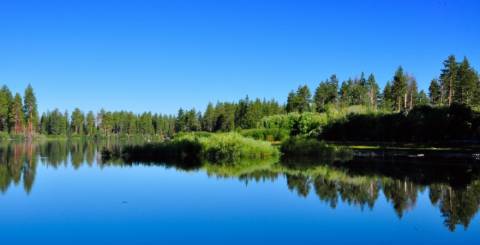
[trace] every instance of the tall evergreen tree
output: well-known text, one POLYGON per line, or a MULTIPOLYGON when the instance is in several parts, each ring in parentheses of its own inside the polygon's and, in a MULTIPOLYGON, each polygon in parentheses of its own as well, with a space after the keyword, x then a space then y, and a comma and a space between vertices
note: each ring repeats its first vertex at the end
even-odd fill
POLYGON ((86 118, 85 133, 90 136, 91 136, 96 134, 96 127, 95 116, 93 112, 91 111, 90 110, 87 114, 86 118))
POLYGON ((324 111, 326 105, 329 104, 335 104, 337 99, 338 93, 338 80, 336 77, 336 75, 332 75, 329 80, 320 83, 315 92, 314 99, 315 108, 317 112, 321 112, 324 111))
POLYGON ((9 130, 9 111, 13 99, 12 94, 8 88, 8 87, 4 85, 0 90, 0 131, 8 132, 9 130))
POLYGON ((297 91, 296 98, 296 111, 297 111, 301 113, 310 111, 311 95, 311 93, 308 87, 309 86, 303 85, 305 86, 300 86, 297 91))
POLYGON ((24 111, 25 119, 27 126, 26 130, 29 135, 31 135, 37 131, 38 119, 37 103, 35 95, 33 89, 31 85, 28 85, 25 91, 24 98, 24 111))
POLYGON ((415 78, 411 76, 408 76, 407 98, 407 108, 411 110, 416 105, 418 94, 418 90, 417 83, 415 78))
POLYGON ((296 111, 295 110, 297 105, 296 104, 296 95, 294 91, 291 91, 288 95, 287 99, 286 110, 288 113, 296 111))
POLYGON ((437 80, 436 79, 432 79, 432 80, 429 87, 429 91, 430 103, 433 105, 441 105, 442 103, 442 94, 441 87, 437 80))
POLYGON ((368 93, 369 101, 369 105, 375 108, 376 108, 378 100, 380 96, 380 90, 375 78, 373 74, 370 74, 367 80, 367 85, 366 83, 368 93))
POLYGON ((214 107, 212 103, 208 103, 208 104, 202 119, 202 129, 209 132, 212 132, 214 129, 216 119, 215 118, 215 114, 214 107))
POLYGON ((71 116, 71 129, 73 134, 79 135, 83 134, 83 132, 85 121, 85 117, 83 113, 79 108, 75 108, 71 116))
POLYGON ((407 77, 404 73, 403 68, 400 66, 395 73, 393 81, 392 90, 392 94, 394 98, 394 104, 397 111, 401 111, 403 109, 407 107, 407 88, 408 86, 407 81, 407 77))
POLYGON ((468 105, 472 105, 474 100, 475 93, 478 88, 477 80, 477 76, 475 70, 471 67, 467 58, 465 57, 458 67, 457 78, 457 82, 455 87, 454 102, 460 103, 468 105))
POLYGON ((19 134, 24 132, 24 114, 23 109, 22 98, 20 94, 16 93, 12 102, 10 106, 9 114, 10 127, 12 132, 16 134, 19 134))
POLYGON ((393 92, 392 86, 390 81, 388 81, 385 86, 382 94, 383 96, 382 101, 382 105, 384 109, 386 109, 390 110, 394 109, 394 104, 395 98, 393 92))
POLYGON ((447 101, 447 105, 452 105, 455 94, 455 90, 457 81, 457 75, 458 65, 457 63, 454 55, 450 55, 443 63, 444 67, 440 76, 440 81, 442 89, 442 97, 444 97, 443 101, 447 101))

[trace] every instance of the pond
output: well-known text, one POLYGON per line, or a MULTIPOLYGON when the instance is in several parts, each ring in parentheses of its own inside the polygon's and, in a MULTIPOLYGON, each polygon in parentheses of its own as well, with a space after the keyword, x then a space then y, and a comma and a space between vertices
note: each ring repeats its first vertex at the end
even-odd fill
POLYGON ((111 142, 68 141, 51 141, 37 144, 13 143, 0 144, 0 233, 4 244, 71 244, 140 243, 144 244, 173 243, 257 244, 272 243, 284 244, 313 243, 381 243, 398 244, 426 242, 442 244, 471 243, 480 244, 480 224, 478 214, 480 202, 480 169, 476 164, 431 162, 423 163, 392 159, 354 159, 344 162, 316 159, 283 159, 279 161, 243 162, 236 165, 219 165, 208 163, 170 163, 140 162, 126 163, 119 160, 102 160, 100 153, 102 149, 119 145, 111 142))

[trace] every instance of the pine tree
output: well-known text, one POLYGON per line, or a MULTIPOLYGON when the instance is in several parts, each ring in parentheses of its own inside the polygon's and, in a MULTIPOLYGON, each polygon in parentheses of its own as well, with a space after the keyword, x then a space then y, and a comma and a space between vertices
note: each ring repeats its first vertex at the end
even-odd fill
POLYGON ((24 100, 24 110, 25 120, 27 124, 27 134, 30 136, 36 132, 37 131, 38 119, 37 103, 35 95, 33 89, 31 85, 28 85, 25 91, 24 100))
POLYGON ((395 73, 392 88, 392 92, 394 99, 394 104, 397 111, 401 111, 403 109, 407 107, 407 77, 404 73, 402 67, 400 66, 395 73))
POLYGON ((8 132, 9 130, 9 109, 10 109, 13 98, 11 93, 7 86, 4 85, 0 90, 0 131, 8 132))
POLYGON ((296 111, 300 112, 301 113, 310 111, 311 95, 311 93, 308 87, 309 86, 303 85, 305 86, 300 86, 297 91, 296 98, 296 111))
POLYGON ((437 80, 436 79, 432 79, 432 80, 429 87, 429 91, 430 103, 433 105, 441 105, 442 103, 442 94, 441 87, 437 80))
POLYGON ((48 114, 44 112, 44 114, 43 112, 40 118, 40 133, 46 135, 48 134, 48 114))
POLYGON ((457 76, 457 80, 455 88, 454 102, 465 104, 471 106, 473 103, 476 90, 478 89, 476 72, 470 65, 466 56, 463 61, 459 64, 458 69, 457 76))
POLYGON ((376 108, 378 99, 379 97, 379 87, 377 83, 373 74, 370 74, 367 80, 367 84, 366 84, 368 92, 369 101, 369 105, 375 108, 376 108))
POLYGON ((296 95, 294 91, 291 91, 288 95, 287 99, 286 110, 288 113, 293 112, 294 112, 297 106, 296 103, 296 95))
POLYGON ((408 76, 408 80, 407 97, 407 108, 411 110, 415 106, 417 101, 418 91, 417 83, 415 78, 411 76, 408 76))
POLYGON ((85 130, 86 128, 86 134, 90 136, 95 135, 96 133, 96 126, 94 113, 91 111, 90 110, 87 114, 86 119, 86 125, 85 130))
POLYGON ((202 126, 203 130, 210 132, 211 132, 214 130, 215 118, 215 113, 214 108, 212 103, 208 103, 208 104, 202 119, 202 126))
POLYGON ((394 106, 394 104, 395 98, 392 90, 392 86, 390 81, 388 81, 385 86, 382 94, 383 94, 382 104, 384 109, 392 110, 394 106))
POLYGON ((322 112, 325 110, 325 106, 328 104, 335 104, 337 99, 338 93, 338 80, 336 77, 336 75, 332 75, 329 80, 320 83, 315 92, 314 99, 315 108, 317 112, 322 112))
POLYGON ((83 113, 79 108, 75 108, 71 116, 71 129, 73 134, 79 135, 83 134, 83 131, 85 122, 85 118, 83 113))
POLYGON ((446 59, 443 63, 444 67, 440 76, 440 81, 442 89, 442 95, 443 99, 442 100, 447 102, 447 105, 452 105, 455 94, 455 90, 457 81, 457 75, 458 65, 457 63, 454 55, 450 55, 447 60, 446 59))
POLYGON ((10 110, 9 111, 10 115, 9 118, 11 131, 16 134, 19 134, 24 132, 24 115, 21 95, 18 93, 16 93, 12 102, 10 106, 10 110))

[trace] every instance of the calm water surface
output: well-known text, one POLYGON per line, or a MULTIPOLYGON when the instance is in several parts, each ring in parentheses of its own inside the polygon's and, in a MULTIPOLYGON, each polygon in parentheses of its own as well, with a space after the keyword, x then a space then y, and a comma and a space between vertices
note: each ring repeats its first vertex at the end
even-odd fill
POLYGON ((418 165, 391 161, 385 162, 354 161, 346 163, 330 163, 315 160, 250 163, 246 162, 233 167, 207 164, 125 163, 118 161, 102 162, 98 152, 104 147, 110 147, 105 143, 77 142, 49 142, 40 144, 4 144, 0 146, 0 231, 2 244, 76 244, 172 243, 278 243, 380 243, 399 244, 424 242, 430 244, 480 244, 480 221, 477 213, 480 202, 480 172, 476 166, 458 166, 418 165))

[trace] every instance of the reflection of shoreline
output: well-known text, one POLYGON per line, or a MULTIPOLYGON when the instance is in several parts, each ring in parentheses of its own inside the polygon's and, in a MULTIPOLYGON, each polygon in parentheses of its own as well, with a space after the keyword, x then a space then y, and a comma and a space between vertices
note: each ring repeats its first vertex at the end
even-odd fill
POLYGON ((454 231, 457 225, 467 227, 478 210, 480 203, 480 167, 470 164, 453 165, 435 161, 435 162, 397 161, 391 158, 380 159, 358 158, 351 160, 334 156, 323 160, 308 158, 300 159, 296 158, 284 159, 280 162, 276 159, 265 159, 259 162, 245 161, 233 165, 225 164, 174 162, 133 162, 127 163, 119 158, 103 162, 98 153, 105 147, 114 147, 118 146, 111 142, 75 141, 53 141, 40 144, 0 144, 0 190, 5 193, 11 185, 22 183, 26 193, 30 192, 34 184, 37 162, 56 168, 62 166, 72 166, 75 170, 84 165, 96 164, 100 167, 140 165, 171 167, 183 171, 203 171, 214 178, 234 178, 245 182, 278 181, 284 177, 288 188, 303 197, 313 193, 322 201, 334 208, 341 202, 360 207, 373 209, 382 192, 400 218, 406 212, 414 208, 420 191, 428 190, 431 203, 438 207, 444 218, 445 226, 454 231))

